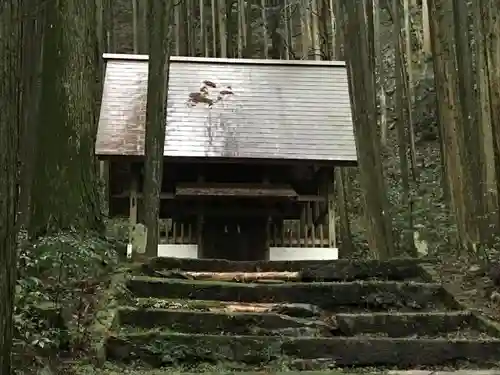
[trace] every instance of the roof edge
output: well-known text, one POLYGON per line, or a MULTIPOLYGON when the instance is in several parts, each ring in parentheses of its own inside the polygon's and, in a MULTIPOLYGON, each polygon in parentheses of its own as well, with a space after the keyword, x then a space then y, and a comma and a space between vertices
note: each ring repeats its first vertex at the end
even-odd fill
MULTIPOLYGON (((176 62, 207 63, 218 64, 242 64, 281 66, 287 65, 292 66, 320 66, 347 67, 344 61, 307 60, 289 60, 267 59, 248 59, 226 58, 189 57, 185 56, 171 56, 169 61, 176 62)), ((148 61, 149 57, 148 55, 140 54, 126 54, 104 53, 102 58, 105 60, 117 60, 140 61, 148 61)))

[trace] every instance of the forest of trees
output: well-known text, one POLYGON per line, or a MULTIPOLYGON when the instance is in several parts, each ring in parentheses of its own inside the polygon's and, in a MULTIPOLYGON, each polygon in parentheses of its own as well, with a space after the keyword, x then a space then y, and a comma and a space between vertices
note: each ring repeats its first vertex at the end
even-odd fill
MULTIPOLYGON (((164 133, 165 63, 170 55, 283 59, 328 59, 347 60, 360 168, 338 170, 335 177, 338 200, 338 235, 342 257, 354 256, 359 246, 369 249, 371 256, 383 258, 431 252, 421 248, 447 246, 484 256, 499 240, 500 138, 500 0, 360 0, 192 0, 160 1, 144 0, 46 1, 4 0, 0 5, 0 299, 0 373, 9 374, 18 244, 22 241, 66 229, 103 232, 104 222, 101 185, 94 150, 103 74, 102 52, 150 53, 150 87, 155 87, 148 96, 147 121, 146 205, 156 206, 161 163, 154 163, 163 146, 159 141, 164 133)), ((158 211, 147 209, 146 225, 154 227, 158 211)))

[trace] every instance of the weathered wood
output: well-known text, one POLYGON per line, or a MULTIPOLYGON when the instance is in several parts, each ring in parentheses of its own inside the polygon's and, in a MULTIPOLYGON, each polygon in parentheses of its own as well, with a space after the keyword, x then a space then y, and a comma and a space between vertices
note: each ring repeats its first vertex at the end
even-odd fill
POLYGON ((340 337, 324 338, 296 338, 274 337, 237 336, 161 333, 154 331, 142 333, 131 333, 120 336, 111 336, 107 344, 108 358, 128 362, 143 360, 156 367, 173 363, 200 361, 224 361, 251 364, 264 364, 283 357, 302 359, 331 358, 337 366, 347 366, 394 365, 400 368, 423 365, 441 365, 466 358, 471 363, 483 363, 497 360, 500 355, 500 340, 483 340, 463 339, 459 340, 437 339, 371 338, 344 338, 340 337), (157 348, 161 348, 166 355, 159 355, 157 348))
POLYGON ((248 282, 259 280, 273 280, 296 281, 301 280, 300 272, 290 272, 286 271, 280 272, 215 272, 171 271, 158 271, 157 274, 162 277, 198 280, 212 280, 225 281, 248 282))
POLYGON ((319 317, 325 314, 318 306, 305 303, 251 303, 231 301, 195 300, 164 299, 148 298, 135 298, 133 304, 134 307, 143 308, 165 308, 171 310, 218 312, 232 313, 237 312, 264 313, 275 313, 292 317, 303 318, 319 317))
POLYGON ((320 195, 298 195, 296 199, 295 200, 299 202, 323 202, 325 201, 325 197, 320 195))
POLYGON ((267 272, 272 271, 281 272, 286 271, 293 272, 298 271, 302 273, 303 277, 312 280, 336 281, 351 280, 359 280, 375 278, 390 280, 406 280, 421 277, 422 271, 420 264, 425 262, 410 258, 403 258, 384 261, 375 260, 361 261, 340 260, 332 261, 316 260, 294 261, 249 261, 239 262, 217 259, 185 259, 162 257, 153 259, 143 266, 143 271, 147 273, 156 270, 185 270, 203 272, 267 272))
POLYGON ((134 173, 130 183, 129 206, 129 243, 132 244, 133 233, 133 229, 137 223, 138 217, 137 213, 138 211, 137 196, 138 182, 137 177, 134 173))
POLYGON ((210 184, 179 184, 176 188, 176 196, 191 196, 230 197, 245 197, 250 198, 267 197, 284 198, 297 197, 298 195, 294 189, 289 186, 285 186, 264 184, 248 184, 236 183, 232 184, 212 183, 210 184))
MULTIPOLYGON (((111 194, 111 198, 129 198, 132 192, 133 191, 127 191, 119 193, 111 194)), ((160 199, 163 200, 170 200, 175 198, 174 194, 168 193, 160 193, 160 199)), ((137 199, 141 199, 144 197, 143 196, 142 192, 137 192, 136 190, 135 195, 137 199)))
POLYGON ((324 169, 321 174, 319 190, 325 197, 325 205, 313 222, 321 222, 325 220, 327 231, 327 238, 326 236, 327 247, 336 248, 336 238, 335 215, 335 200, 336 200, 334 188, 334 171, 330 169, 324 169))
POLYGON ((129 289, 135 296, 140 297, 192 299, 249 302, 270 302, 309 303, 325 309, 333 310, 342 306, 363 306, 381 310, 398 309, 422 310, 441 305, 440 298, 442 291, 441 285, 436 284, 389 282, 370 282, 298 283, 271 285, 200 281, 190 280, 180 280, 150 277, 136 276, 127 281, 127 285, 129 289))

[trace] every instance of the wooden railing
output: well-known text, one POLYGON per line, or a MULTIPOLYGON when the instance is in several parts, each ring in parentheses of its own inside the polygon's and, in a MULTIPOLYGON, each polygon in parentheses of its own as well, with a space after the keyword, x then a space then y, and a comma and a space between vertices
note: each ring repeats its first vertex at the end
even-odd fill
POLYGON ((195 229, 192 224, 188 223, 179 223, 169 219, 166 220, 160 220, 159 227, 159 240, 160 244, 196 244, 197 235, 195 229))
POLYGON ((269 224, 268 235, 269 247, 329 247, 328 234, 323 224, 316 225, 310 224, 305 224, 299 220, 285 220, 283 225, 277 225, 269 224))
MULTIPOLYGON (((329 247, 328 234, 326 227, 322 224, 317 225, 311 224, 305 224, 300 220, 285 220, 282 225, 277 225, 270 222, 268 226, 268 243, 269 247, 329 247)), ((198 236, 197 231, 194 225, 189 223, 176 222, 168 219, 166 220, 161 220, 159 226, 159 238, 161 244, 196 244, 198 236)))

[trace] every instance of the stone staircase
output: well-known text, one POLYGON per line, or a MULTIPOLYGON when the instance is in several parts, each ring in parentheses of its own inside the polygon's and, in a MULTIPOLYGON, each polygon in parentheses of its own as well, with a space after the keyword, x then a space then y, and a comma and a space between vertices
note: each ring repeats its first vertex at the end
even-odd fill
POLYGON ((465 311, 442 286, 430 280, 424 267, 413 260, 354 262, 343 261, 233 262, 221 260, 206 260, 157 258, 144 265, 126 281, 131 296, 118 310, 117 327, 106 341, 107 360, 123 363, 140 362, 150 367, 175 366, 194 368, 202 364, 223 364, 228 369, 251 370, 276 367, 297 370, 310 370, 358 366, 410 368, 425 366, 458 366, 465 362, 481 367, 490 367, 500 360, 500 334, 493 324, 472 312, 465 311))

